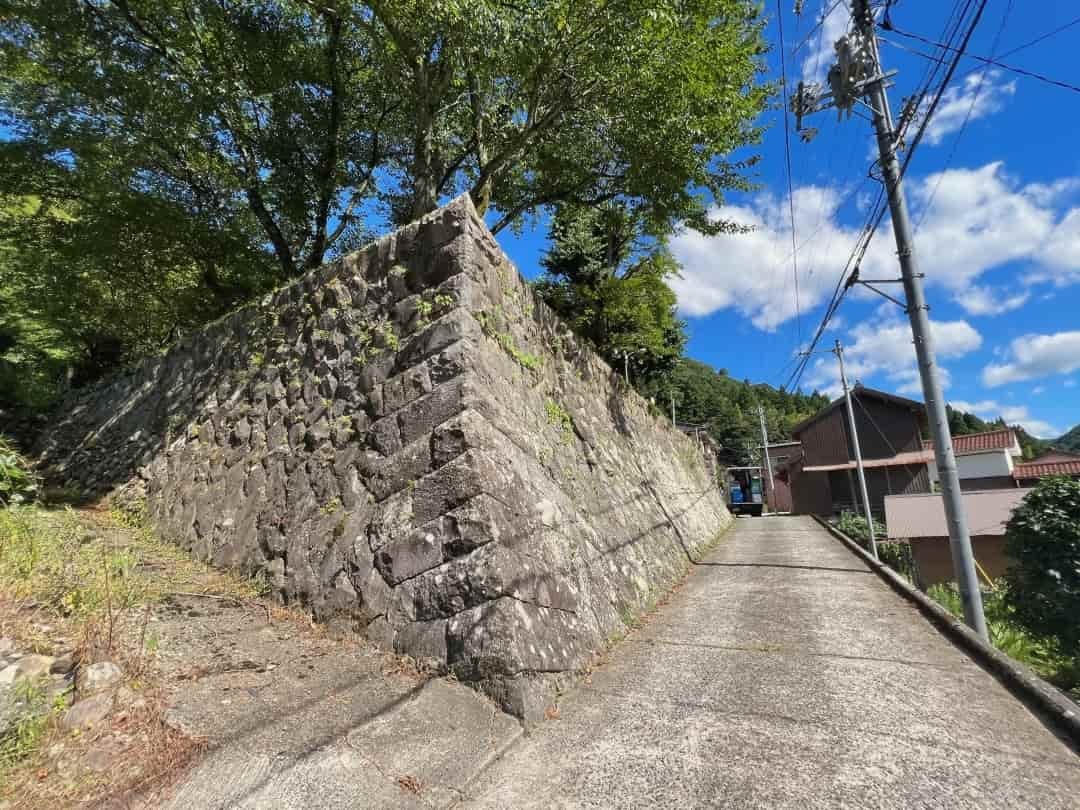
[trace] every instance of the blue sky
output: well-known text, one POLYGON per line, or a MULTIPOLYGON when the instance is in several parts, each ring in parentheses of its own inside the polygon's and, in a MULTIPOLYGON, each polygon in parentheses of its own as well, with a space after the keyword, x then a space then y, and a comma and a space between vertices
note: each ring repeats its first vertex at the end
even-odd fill
MULTIPOLYGON (((918 228, 916 243, 950 401, 987 419, 1002 415, 1041 436, 1056 436, 1080 421, 1080 148, 1080 94, 965 59, 911 164, 907 192, 918 228)), ((754 381, 782 384, 800 340, 813 332, 865 218, 878 183, 867 179, 873 142, 870 122, 857 118, 839 122, 833 110, 808 120, 820 133, 809 145, 792 136, 801 318, 796 316, 781 111, 768 112, 755 192, 730 196, 720 214, 755 227, 751 234, 711 238, 685 232, 670 245, 685 271, 674 283, 690 333, 689 355, 754 381)), ((1025 3, 991 0, 968 51, 1080 85, 1080 24, 1006 58, 1000 55, 1078 17, 1076 2, 1040 2, 1037 14, 1025 3)), ((907 319, 899 308, 866 292, 847 295, 825 341, 843 340, 851 376, 869 385, 920 398, 907 319)), ((790 82, 823 74, 832 58, 831 41, 842 33, 847 15, 842 1, 813 38, 806 38, 823 8, 819 0, 807 0, 801 21, 792 14, 793 1, 783 0, 790 82)), ((894 6, 891 16, 896 27, 938 40, 953 3, 907 0, 894 6)), ((900 71, 890 95, 895 115, 922 78, 927 60, 886 42, 881 47, 885 64, 900 71)), ((547 230, 543 222, 519 235, 500 233, 499 240, 526 276, 535 277, 547 230)), ((891 228, 885 219, 863 263, 865 277, 897 276, 891 228)), ((802 385, 832 392, 838 387, 831 358, 821 357, 806 370, 802 385)), ((775 3, 768 3, 769 75, 774 80, 780 73, 775 3)), ((886 39, 927 52, 930 48, 892 34, 886 39)))

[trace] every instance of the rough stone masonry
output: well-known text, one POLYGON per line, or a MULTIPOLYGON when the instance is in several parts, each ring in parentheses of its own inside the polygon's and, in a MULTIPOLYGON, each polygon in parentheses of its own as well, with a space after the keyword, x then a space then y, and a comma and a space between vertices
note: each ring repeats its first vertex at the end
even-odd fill
POLYGON ((366 623, 369 636, 396 651, 430 660, 495 697, 507 710, 530 719, 540 716, 561 676, 575 671, 677 577, 730 519, 698 446, 659 416, 539 301, 508 260, 466 197, 206 327, 116 378, 69 400, 37 449, 49 476, 98 493, 134 483, 145 491, 147 516, 160 534, 219 566, 235 566, 265 576, 284 601, 309 607, 320 619, 346 613, 366 623))

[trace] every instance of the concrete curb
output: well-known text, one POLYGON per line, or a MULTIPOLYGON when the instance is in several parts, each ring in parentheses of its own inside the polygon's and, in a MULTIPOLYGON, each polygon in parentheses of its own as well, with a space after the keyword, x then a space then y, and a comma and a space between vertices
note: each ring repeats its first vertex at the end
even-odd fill
POLYGON ((1074 748, 1080 753, 1080 708, 1056 688, 1039 677, 1027 667, 1010 658, 985 642, 961 621, 890 568, 875 559, 853 540, 823 519, 815 515, 814 519, 873 570, 898 593, 910 601, 951 641, 989 671, 1023 701, 1043 715, 1052 726, 1071 742, 1074 748))

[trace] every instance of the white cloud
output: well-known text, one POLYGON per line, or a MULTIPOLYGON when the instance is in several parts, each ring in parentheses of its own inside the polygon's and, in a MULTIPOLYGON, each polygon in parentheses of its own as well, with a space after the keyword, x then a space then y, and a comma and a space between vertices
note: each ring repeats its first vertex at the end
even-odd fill
MULTIPOLYGON (((952 133, 960 129, 965 120, 974 120, 988 116, 1000 111, 1016 89, 1016 81, 1002 81, 1002 71, 990 70, 983 73, 970 74, 960 83, 947 88, 924 134, 924 142, 935 146, 952 133)), ((925 106, 929 107, 930 99, 926 98, 925 106)))
POLYGON ((987 386, 994 387, 1010 383, 1054 375, 1070 373, 1080 368, 1080 330, 1041 335, 1037 334, 1026 335, 1011 341, 1002 363, 992 363, 983 368, 982 379, 987 386))
POLYGON ((834 42, 847 32, 850 20, 850 12, 847 3, 839 0, 824 0, 814 24, 820 23, 820 27, 811 39, 809 49, 802 65, 802 77, 805 82, 815 82, 824 83, 830 66, 835 60, 834 42), (827 10, 828 14, 822 21, 822 16, 827 10))
MULTIPOLYGON (((772 331, 797 313, 792 267, 791 226, 786 201, 764 193, 745 206, 728 206, 716 214, 753 230, 749 232, 708 237, 688 230, 671 239, 671 249, 683 267, 681 278, 671 279, 682 314, 701 317, 721 309, 734 308, 762 330, 772 331)), ((824 302, 835 286, 839 268, 843 267, 855 238, 854 232, 837 224, 836 214, 842 198, 837 189, 819 186, 805 186, 794 191, 796 231, 799 236, 799 307, 803 313, 824 302)), ((888 258, 887 250, 881 249, 882 258, 888 258)))
POLYGON ((1026 406, 1002 404, 994 400, 984 400, 973 402, 952 399, 949 403, 954 409, 974 414, 987 421, 992 421, 1001 418, 1008 424, 1021 426, 1029 433, 1037 437, 1047 437, 1058 436, 1063 432, 1044 420, 1033 417, 1026 406))
MULTIPOLYGON (((910 328, 906 320, 887 314, 883 319, 873 323, 861 322, 851 329, 844 350, 846 373, 851 384, 860 381, 870 384, 875 376, 884 379, 886 387, 891 387, 899 393, 920 398, 922 390, 910 328)), ((978 349, 982 344, 982 337, 970 324, 963 320, 947 322, 933 321, 931 325, 938 357, 946 359, 960 357, 978 349)), ((840 391, 838 362, 831 357, 821 357, 812 364, 807 379, 807 385, 834 394, 840 391)), ((947 369, 939 367, 945 387, 950 382, 947 369)))
POLYGON ((1046 270, 1037 276, 1037 280, 1048 280, 1058 284, 1064 284, 1076 280, 1077 270, 1080 265, 1080 208, 1072 208, 1053 228, 1047 236, 1040 255, 1043 262, 1046 266, 1046 270))
MULTIPOLYGON (((1000 161, 974 169, 955 169, 909 181, 910 196, 922 224, 916 236, 917 259, 928 283, 941 287, 971 315, 999 314, 1022 307, 1031 297, 1029 286, 1041 280, 1063 285, 1080 281, 1080 207, 1062 212, 1063 197, 1078 189, 1073 179, 1023 186, 1007 176, 1000 161), (1007 289, 977 284, 981 275, 1008 262, 1025 262, 1023 285, 1007 289)), ((759 194, 744 205, 730 206, 714 213, 754 229, 749 233, 707 237, 688 230, 672 239, 671 248, 684 269, 683 278, 673 282, 683 315, 703 316, 724 308, 734 308, 763 330, 772 331, 796 314, 791 262, 791 230, 786 202, 770 194, 759 194)), ((799 241, 799 299, 804 313, 828 298, 858 236, 857 229, 840 223, 838 213, 842 197, 837 188, 810 185, 795 191, 796 229, 799 241)), ((863 277, 890 278, 898 274, 891 233, 884 222, 862 262, 863 277)))
POLYGON ((1046 185, 1022 186, 1007 175, 1002 162, 993 162, 976 169, 953 169, 931 175, 910 185, 912 199, 922 222, 916 238, 916 248, 928 280, 950 288, 961 305, 971 283, 986 271, 1011 261, 1025 261, 1060 275, 1071 274, 1080 281, 1080 208, 1057 216, 1053 194, 1048 197, 1046 185))
POLYGON ((1045 393, 1045 386, 1040 385, 1035 387, 1030 391, 1034 395, 1039 395, 1045 393))
POLYGON ((1030 292, 1026 290, 1010 295, 1000 290, 989 287, 973 285, 955 300, 970 315, 990 315, 1001 314, 1021 307, 1030 299, 1030 292))

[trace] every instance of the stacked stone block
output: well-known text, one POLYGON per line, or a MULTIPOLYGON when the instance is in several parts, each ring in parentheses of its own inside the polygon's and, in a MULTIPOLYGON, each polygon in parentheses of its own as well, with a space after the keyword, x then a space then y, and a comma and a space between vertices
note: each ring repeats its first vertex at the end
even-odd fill
POLYGON ((345 613, 365 625, 370 636, 391 649, 425 659, 480 687, 520 716, 538 718, 560 678, 575 671, 678 576, 730 519, 695 443, 672 428, 536 299, 465 198, 226 317, 117 378, 70 400, 39 450, 49 475, 100 493, 135 481, 145 490, 147 515, 160 533, 211 562, 264 576, 282 600, 308 607, 321 619, 345 613))

